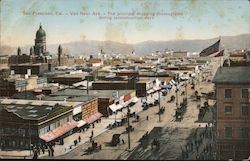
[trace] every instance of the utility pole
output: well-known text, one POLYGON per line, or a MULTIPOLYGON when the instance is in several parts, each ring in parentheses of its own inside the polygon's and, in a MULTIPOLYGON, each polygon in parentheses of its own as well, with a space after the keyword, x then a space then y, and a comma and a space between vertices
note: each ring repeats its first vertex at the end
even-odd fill
POLYGON ((161 116, 160 109, 160 90, 158 90, 158 95, 159 107, 159 122, 161 122, 161 121, 160 114, 161 116))
POLYGON ((31 155, 31 149, 32 151, 31 146, 31 134, 30 123, 30 119, 29 122, 29 137, 30 149, 30 157, 31 155))
POLYGON ((130 114, 130 110, 128 105, 127 107, 127 117, 128 131, 128 151, 130 151, 130 145, 131 147, 130 142, 130 129, 131 131, 130 126, 130 119, 129 121, 130 114))
POLYGON ((188 81, 186 80, 185 92, 186 94, 186 106, 187 104, 187 97, 188 99, 187 91, 188 81))
POLYGON ((179 91, 178 86, 178 79, 179 77, 177 72, 176 77, 176 106, 178 109, 178 89, 179 91))

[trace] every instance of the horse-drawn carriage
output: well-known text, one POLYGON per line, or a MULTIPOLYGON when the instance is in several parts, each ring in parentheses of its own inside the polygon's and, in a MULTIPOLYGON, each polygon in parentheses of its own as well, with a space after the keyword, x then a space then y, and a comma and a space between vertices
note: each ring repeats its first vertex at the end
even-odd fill
POLYGON ((130 124, 130 126, 126 128, 126 132, 130 132, 128 131, 133 132, 134 130, 134 126, 133 128, 130 124))
POLYGON ((160 141, 158 139, 154 139, 151 144, 151 148, 153 148, 155 145, 157 149, 158 148, 160 147, 160 141))
POLYGON ((188 99, 184 98, 182 103, 180 103, 180 107, 176 109, 176 111, 175 115, 176 121, 181 121, 183 119, 183 115, 185 114, 187 107, 187 100, 188 99))
POLYGON ((169 103, 174 101, 175 100, 175 96, 173 95, 169 98, 171 99, 167 102, 169 103))
POLYGON ((111 146, 115 146, 120 143, 120 134, 113 134, 112 139, 110 143, 111 146))
POLYGON ((96 151, 102 150, 101 149, 101 145, 98 145, 97 142, 92 141, 92 146, 87 148, 86 150, 87 154, 90 154, 96 151))

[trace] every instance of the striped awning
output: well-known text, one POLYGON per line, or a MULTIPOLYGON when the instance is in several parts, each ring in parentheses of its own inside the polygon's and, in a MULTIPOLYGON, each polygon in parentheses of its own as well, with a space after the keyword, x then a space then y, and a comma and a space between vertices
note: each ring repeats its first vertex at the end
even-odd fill
POLYGON ((119 104, 115 105, 117 104, 113 104, 108 107, 114 112, 122 108, 123 108, 123 106, 119 104))
POLYGON ((73 120, 69 122, 60 127, 59 127, 40 136, 41 139, 47 142, 49 142, 59 137, 68 132, 74 128, 77 127, 78 123, 79 122, 77 122, 73 120))
POLYGON ((77 127, 82 127, 82 126, 87 124, 87 122, 83 120, 79 120, 81 121, 78 121, 78 123, 77 127))
POLYGON ((102 114, 98 112, 94 114, 87 118, 86 121, 89 125, 90 124, 94 122, 99 119, 102 115, 102 114))

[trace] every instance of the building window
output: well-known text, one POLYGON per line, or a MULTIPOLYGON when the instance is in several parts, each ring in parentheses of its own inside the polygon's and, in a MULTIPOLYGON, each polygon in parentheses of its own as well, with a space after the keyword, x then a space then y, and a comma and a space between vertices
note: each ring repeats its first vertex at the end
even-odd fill
POLYGON ((242 127, 241 130, 241 134, 242 138, 249 138, 250 136, 250 128, 246 127, 242 127))
POLYGON ((248 116, 249 114, 249 105, 245 104, 241 105, 241 110, 242 116, 248 116))
POLYGON ((232 89, 225 89, 225 98, 232 98, 232 89))
POLYGON ((249 90, 247 89, 242 89, 241 94, 243 99, 244 98, 249 98, 249 90))
POLYGON ((226 114, 232 114, 232 106, 231 105, 227 105, 224 107, 225 113, 226 114))
POLYGON ((232 137, 232 127, 225 127, 225 137, 230 138, 232 137))

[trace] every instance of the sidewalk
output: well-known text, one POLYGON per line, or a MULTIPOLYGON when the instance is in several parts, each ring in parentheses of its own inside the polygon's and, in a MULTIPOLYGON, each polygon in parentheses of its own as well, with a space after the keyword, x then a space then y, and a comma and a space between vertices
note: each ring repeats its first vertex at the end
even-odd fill
MULTIPOLYGON (((99 123, 95 123, 95 128, 90 128, 86 131, 79 133, 75 133, 65 138, 64 139, 64 145, 56 145, 54 149, 54 157, 58 156, 63 155, 73 150, 79 146, 86 143, 90 143, 90 139, 89 138, 91 135, 92 129, 94 134, 93 138, 94 138, 108 130, 108 128, 106 128, 109 124, 113 124, 115 121, 115 119, 102 117, 101 122, 99 123), (79 135, 81 138, 81 142, 79 143, 75 146, 73 141, 78 139, 79 135), (70 147, 71 145, 71 149, 70 147)), ((53 158, 48 156, 48 152, 45 152, 45 154, 40 154, 39 157, 44 159, 47 158, 53 158)), ((134 108, 132 109, 135 109, 135 106, 141 107, 141 100, 140 100, 133 106, 134 108)), ((136 113, 138 113, 143 110, 141 109, 143 108, 137 108, 136 113)))
MULTIPOLYGON (((79 146, 86 143, 90 143, 90 139, 89 138, 91 135, 92 129, 94 134, 93 137, 94 138, 109 129, 106 128, 109 124, 114 123, 115 120, 107 118, 102 118, 102 119, 101 123, 95 123, 95 128, 90 127, 87 131, 81 132, 77 132, 65 138, 64 139, 64 145, 56 145, 54 149, 54 157, 62 155, 67 153, 73 150, 79 146), (74 143, 74 140, 78 140, 79 135, 81 137, 81 141, 79 144, 79 141, 75 147, 74 143)), ((49 152, 45 152, 45 154, 40 154, 39 158, 49 158, 48 153, 49 152)), ((51 156, 50 158, 52 158, 51 156)))

